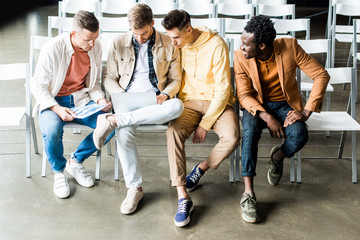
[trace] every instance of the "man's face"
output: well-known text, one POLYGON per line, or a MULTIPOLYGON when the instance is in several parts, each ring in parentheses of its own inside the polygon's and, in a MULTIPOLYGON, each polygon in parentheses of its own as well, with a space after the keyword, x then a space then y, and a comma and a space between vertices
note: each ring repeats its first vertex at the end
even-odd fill
POLYGON ((72 38, 72 42, 75 47, 82 49, 85 51, 89 51, 93 48, 95 44, 95 40, 98 38, 99 34, 99 30, 96 32, 95 33, 90 31, 86 29, 83 29, 79 31, 73 31, 71 32, 72 38))
POLYGON ((151 38, 153 32, 153 28, 154 22, 153 23, 149 25, 145 25, 143 28, 137 29, 132 29, 132 32, 135 38, 139 44, 143 44, 151 38))
POLYGON ((190 29, 189 31, 190 26, 188 27, 184 27, 183 30, 179 30, 178 28, 174 28, 170 30, 166 30, 168 36, 171 38, 172 42, 172 43, 175 47, 180 48, 184 47, 188 43, 190 35, 190 29))
POLYGON ((260 50, 258 46, 254 41, 255 37, 253 33, 249 33, 245 31, 242 34, 241 38, 242 42, 240 46, 240 48, 242 51, 245 58, 246 59, 250 59, 259 55, 259 52, 260 50))

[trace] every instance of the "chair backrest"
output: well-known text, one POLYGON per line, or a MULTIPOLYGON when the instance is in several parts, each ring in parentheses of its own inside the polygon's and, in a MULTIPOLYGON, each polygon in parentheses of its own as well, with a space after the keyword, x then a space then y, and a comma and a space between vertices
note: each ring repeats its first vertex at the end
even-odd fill
POLYGON ((290 31, 290 33, 291 37, 295 37, 295 32, 298 32, 305 31, 306 37, 305 35, 305 39, 310 39, 310 19, 300 18, 296 19, 272 19, 276 32, 277 35, 288 35, 290 31))
POLYGON ((282 5, 287 4, 287 0, 252 0, 252 2, 251 3, 255 5, 261 4, 272 5, 282 5))
POLYGON ((218 3, 233 4, 247 4, 251 3, 251 0, 214 0, 214 3, 218 3))
POLYGON ((201 17, 202 16, 208 18, 215 17, 216 11, 216 5, 214 4, 202 4, 195 1, 191 2, 183 3, 179 3, 178 8, 187 11, 190 15, 191 16, 197 16, 201 17))
POLYGON ((192 19, 191 20, 191 24, 194 28, 195 27, 205 26, 217 32, 221 37, 225 37, 225 19, 219 18, 204 18, 202 19, 194 18, 192 19))
POLYGON ((52 31, 53 29, 57 29, 59 35, 60 34, 64 32, 70 32, 72 28, 73 22, 73 18, 71 17, 66 17, 52 16, 48 16, 48 36, 51 37, 53 36, 52 31))
POLYGON ((100 4, 100 10, 99 12, 102 17, 104 15, 102 14, 117 15, 127 15, 128 11, 138 2, 135 0, 120 0, 122 1, 116 0, 102 0, 100 4))
POLYGON ((352 67, 340 67, 336 68, 326 68, 327 71, 330 76, 330 79, 329 84, 339 84, 350 83, 352 82, 353 72, 352 73, 353 69, 352 67))
POLYGON ((249 20, 250 19, 242 19, 229 18, 225 19, 225 33, 228 34, 240 34, 243 32, 244 28, 249 20))
POLYGON ((217 6, 216 16, 219 17, 242 17, 246 19, 247 19, 251 18, 254 14, 254 5, 250 4, 243 4, 237 3, 235 4, 219 3, 217 6))
POLYGON ((41 50, 41 49, 46 43, 52 39, 52 37, 40 36, 30 36, 30 50, 29 55, 30 71, 31 77, 33 76, 35 69, 35 53, 34 55, 35 50, 41 50))
POLYGON ((77 11, 81 10, 85 10, 94 13, 95 16, 99 17, 100 5, 99 1, 95 0, 74 0, 72 1, 69 0, 65 1, 59 1, 58 4, 58 16, 62 17, 66 17, 68 13, 69 14, 76 14, 77 11))
POLYGON ((128 21, 127 17, 100 17, 98 18, 100 25, 100 31, 101 35, 106 35, 110 33, 110 35, 112 35, 120 33, 124 33, 130 30, 129 22, 128 21))
MULTIPOLYGON (((214 3, 213 0, 196 0, 197 5, 198 4, 210 4, 214 3)), ((194 0, 177 0, 177 3, 190 3, 190 4, 195 2, 194 0)))
POLYGON ((140 0, 137 2, 147 4, 152 10, 154 15, 165 15, 172 10, 179 8, 177 7, 178 5, 172 0, 140 0))
POLYGON ((161 23, 164 18, 160 17, 154 17, 154 26, 157 31, 160 32, 166 33, 166 29, 163 27, 161 23))
POLYGON ((31 117, 31 103, 30 82, 30 67, 29 63, 14 63, 12 64, 0 64, 0 81, 8 81, 12 80, 25 79, 25 94, 26 110, 26 114, 31 117))
POLYGON ((274 5, 262 4, 258 4, 256 8, 256 14, 259 15, 266 15, 272 17, 279 17, 286 18, 295 19, 295 4, 274 5))

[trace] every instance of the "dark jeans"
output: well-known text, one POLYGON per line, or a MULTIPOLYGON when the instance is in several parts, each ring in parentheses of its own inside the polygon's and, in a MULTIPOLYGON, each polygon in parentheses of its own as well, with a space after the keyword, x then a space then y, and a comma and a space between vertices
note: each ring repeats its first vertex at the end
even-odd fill
MULTIPOLYGON (((248 111, 244 110, 242 121, 243 129, 243 134, 241 152, 241 160, 242 176, 256 176, 256 167, 258 151, 258 144, 261 137, 262 130, 268 126, 260 117, 251 115, 248 111)), ((289 158, 293 156, 297 152, 302 149, 308 140, 308 131, 305 123, 297 121, 284 129, 286 139, 281 146, 281 149, 285 156, 289 158)), ((289 111, 293 110, 286 101, 281 101, 277 102, 264 102, 263 106, 265 110, 283 124, 289 111)))

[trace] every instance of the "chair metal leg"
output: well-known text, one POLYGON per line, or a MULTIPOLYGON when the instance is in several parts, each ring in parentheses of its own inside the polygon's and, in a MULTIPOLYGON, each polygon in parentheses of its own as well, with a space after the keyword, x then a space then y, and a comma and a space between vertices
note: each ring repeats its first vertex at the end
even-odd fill
POLYGON ((96 180, 100 180, 100 176, 101 160, 101 150, 98 150, 96 156, 96 165, 95 174, 95 178, 96 180))
POLYGON ((43 152, 42 164, 42 168, 41 175, 42 177, 46 177, 46 171, 47 159, 46 154, 47 153, 43 152))
POLYGON ((295 156, 291 157, 290 162, 290 182, 294 183, 295 181, 295 157, 293 157, 295 156))
POLYGON ((297 154, 297 183, 301 183, 302 179, 301 178, 301 152, 300 150, 297 154))
POLYGON ((119 181, 119 157, 118 159, 116 140, 115 141, 115 153, 114 162, 115 160, 114 165, 114 179, 115 181, 119 181))
POLYGON ((26 116, 26 175, 29 179, 31 176, 31 138, 30 121, 30 117, 28 116, 26 116))
POLYGON ((34 152, 35 154, 39 154, 38 145, 37 137, 36 132, 34 121, 34 120, 32 117, 30 120, 31 128, 31 132, 33 139, 34 148, 34 152))
POLYGON ((356 146, 357 146, 356 139, 356 132, 354 131, 352 131, 352 181, 353 183, 357 183, 357 162, 356 153, 357 155, 356 146))
POLYGON ((235 152, 233 152, 229 157, 229 182, 234 182, 234 157, 235 153, 234 155, 235 152))
POLYGON ((240 182, 240 146, 238 146, 235 151, 236 152, 235 157, 235 180, 236 182, 240 182))

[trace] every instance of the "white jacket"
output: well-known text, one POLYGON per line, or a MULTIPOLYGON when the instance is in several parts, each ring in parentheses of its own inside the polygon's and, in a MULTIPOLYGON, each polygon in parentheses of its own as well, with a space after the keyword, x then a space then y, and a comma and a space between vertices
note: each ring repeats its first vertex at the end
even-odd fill
MULTIPOLYGON (((69 33, 64 33, 47 42, 42 48, 34 75, 30 83, 32 93, 36 100, 36 103, 33 112, 33 116, 36 117, 38 112, 51 107, 57 104, 54 98, 57 95, 61 88, 65 79, 71 57, 74 52, 71 42, 69 33)), ((102 49, 99 41, 96 41, 95 45, 88 53, 90 60, 90 70, 85 79, 85 88, 73 93, 74 101, 75 106, 84 106, 91 100, 97 102, 100 98, 104 98, 104 94, 101 88, 101 81, 100 77, 101 69, 101 59, 102 49)))

